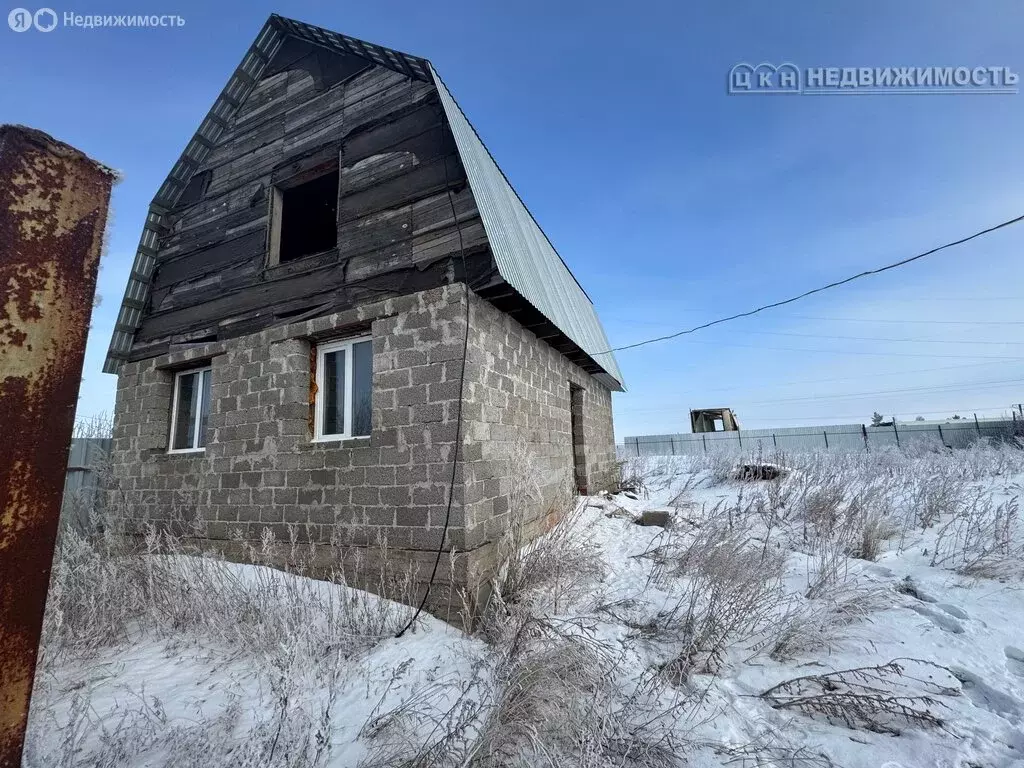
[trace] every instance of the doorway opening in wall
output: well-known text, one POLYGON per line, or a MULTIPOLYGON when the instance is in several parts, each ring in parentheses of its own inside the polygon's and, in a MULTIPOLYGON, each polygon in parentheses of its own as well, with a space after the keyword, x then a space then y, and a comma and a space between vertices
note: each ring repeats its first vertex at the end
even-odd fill
POLYGON ((588 495, 583 422, 583 401, 584 389, 570 382, 570 431, 571 435, 575 486, 580 495, 588 495))

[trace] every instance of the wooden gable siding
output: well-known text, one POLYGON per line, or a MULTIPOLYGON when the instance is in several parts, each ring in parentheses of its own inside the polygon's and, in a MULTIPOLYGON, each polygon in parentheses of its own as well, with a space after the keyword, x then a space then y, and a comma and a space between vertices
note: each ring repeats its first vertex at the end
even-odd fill
POLYGON ((460 253, 465 250, 470 279, 481 280, 493 270, 485 233, 434 86, 374 65, 350 79, 320 91, 307 71, 293 67, 261 79, 193 178, 180 206, 169 215, 169 227, 160 240, 150 300, 132 350, 131 359, 161 354, 172 344, 247 334, 307 312, 328 313, 364 301, 434 287, 462 274, 460 253), (327 162, 337 157, 340 173, 338 247, 331 252, 276 266, 266 266, 268 203, 274 184, 327 162))

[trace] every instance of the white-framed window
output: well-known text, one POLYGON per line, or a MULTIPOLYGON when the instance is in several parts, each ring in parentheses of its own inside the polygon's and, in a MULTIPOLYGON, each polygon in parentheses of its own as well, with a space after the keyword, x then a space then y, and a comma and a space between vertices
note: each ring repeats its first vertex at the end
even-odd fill
POLYGON ((338 440, 370 436, 371 429, 372 399, 372 342, 370 337, 360 337, 319 345, 317 350, 315 413, 315 441, 338 440))
POLYGON ((206 440, 206 429, 210 411, 211 367, 181 371, 175 375, 171 417, 171 423, 169 453, 199 452, 205 450, 206 440))

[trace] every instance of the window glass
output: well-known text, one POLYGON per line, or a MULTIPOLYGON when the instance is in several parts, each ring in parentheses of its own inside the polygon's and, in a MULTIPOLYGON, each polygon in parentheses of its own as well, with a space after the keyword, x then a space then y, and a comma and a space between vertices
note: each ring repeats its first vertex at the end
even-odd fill
POLYGON ((353 357, 352 432, 353 436, 366 436, 370 434, 371 430, 372 398, 372 341, 364 341, 352 345, 353 357))
POLYGON ((370 436, 372 429, 372 384, 373 352, 371 340, 366 337, 324 344, 320 347, 317 356, 316 380, 317 390, 315 408, 315 439, 344 439, 370 436))
POLYGON ((176 375, 174 399, 171 450, 192 450, 205 447, 206 441, 206 431, 210 410, 211 369, 183 373, 176 375))
POLYGON ((208 369, 201 372, 201 384, 200 411, 199 426, 196 443, 197 447, 205 447, 206 443, 206 433, 210 410, 210 398, 212 371, 208 369))
POLYGON ((344 390, 345 382, 345 349, 325 353, 323 357, 324 370, 323 375, 324 386, 321 395, 323 399, 323 435, 329 435, 343 434, 345 430, 345 416, 344 412, 345 402, 344 390))
POLYGON ((174 426, 174 439, 172 445, 172 449, 187 449, 193 447, 195 438, 195 423, 200 389, 198 380, 198 374, 183 374, 178 376, 177 400, 176 407, 176 418, 174 426))

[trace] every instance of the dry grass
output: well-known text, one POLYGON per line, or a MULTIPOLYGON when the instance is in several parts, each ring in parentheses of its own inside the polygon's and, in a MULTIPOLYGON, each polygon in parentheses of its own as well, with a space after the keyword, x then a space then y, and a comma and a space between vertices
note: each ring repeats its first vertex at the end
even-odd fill
POLYGON ((937 567, 949 568, 963 575, 1002 579, 1024 575, 1024 538, 1021 526, 1019 502, 1021 486, 1014 486, 1010 491, 1014 494, 1008 499, 999 503, 990 496, 980 492, 973 495, 938 528, 930 565, 937 567))
MULTIPOLYGON (((344 552, 337 552, 336 584, 314 581, 265 567, 241 567, 202 553, 169 532, 151 527, 143 543, 119 535, 116 521, 107 520, 98 537, 87 538, 67 527, 59 538, 47 608, 26 761, 27 768, 55 765, 106 768, 130 765, 143 758, 151 765, 254 768, 327 765, 330 755, 330 735, 339 679, 350 671, 349 660, 390 637, 407 621, 412 609, 344 586, 344 552), (125 691, 131 704, 121 704, 114 721, 98 719, 90 684, 67 691, 63 672, 85 668, 107 650, 154 642, 185 656, 204 646, 231 649, 227 656, 258 670, 264 682, 253 701, 230 678, 220 682, 225 704, 202 722, 170 721, 161 702, 141 689, 125 691), (58 743, 44 737, 51 728, 63 734, 58 743), (86 750, 88 738, 99 738, 86 750)), ((310 549, 299 547, 297 530, 289 542, 275 542, 270 535, 247 553, 250 561, 272 560, 283 544, 299 567, 310 549)), ((379 588, 394 588, 393 580, 379 588)))
MULTIPOLYGON (((890 599, 862 577, 864 562, 884 558, 890 548, 918 547, 927 538, 931 565, 975 577, 1019 577, 1024 554, 1019 527, 1019 487, 979 489, 977 480, 1024 470, 1024 452, 1006 447, 978 447, 959 456, 937 451, 754 457, 792 469, 782 478, 738 485, 733 499, 695 511, 690 525, 663 532, 641 559, 649 574, 648 591, 604 606, 601 594, 615 582, 586 524, 585 510, 567 492, 544 500, 537 484, 538 470, 524 443, 510 449, 510 524, 497 548, 502 562, 477 633, 489 648, 459 679, 435 679, 408 686, 405 664, 396 671, 358 735, 369 749, 361 768, 449 766, 484 768, 551 766, 670 768, 714 755, 735 765, 830 765, 827 756, 753 729, 746 742, 721 744, 702 737, 702 727, 723 714, 714 686, 737 665, 767 656, 777 661, 803 657, 851 640, 890 599), (535 540, 538 509, 562 521, 535 540)), ((47 620, 36 736, 28 766, 125 766, 146 754, 156 766, 317 766, 330 764, 338 682, 355 672, 351 660, 393 634, 411 613, 403 606, 266 569, 242 568, 195 553, 185 539, 153 530, 141 547, 130 544, 108 521, 96 536, 62 535, 47 620), (196 724, 171 723, 161 702, 139 690, 116 722, 106 721, 98 752, 82 748, 100 726, 92 711, 89 686, 72 693, 59 723, 44 703, 58 693, 51 671, 59 665, 86 663, 109 648, 150 640, 181 643, 198 636, 214 639, 260 670, 267 681, 257 702, 230 696, 218 713, 196 724), (60 728, 61 740, 43 742, 39 735, 43 727, 60 728)), ((942 670, 910 659, 790 679, 760 694, 762 705, 850 728, 897 733, 908 727, 942 727, 940 697, 956 692, 942 670)), ((623 479, 635 496, 727 484, 738 457, 722 454, 688 460, 646 457, 623 464, 623 479)), ((314 554, 297 528, 288 542, 266 538, 246 552, 252 562, 313 557, 338 562, 334 579, 345 582, 342 541, 314 554)), ((378 589, 408 600, 414 575, 399 570, 384 574, 378 589)), ((175 523, 181 532, 203 524, 191 510, 175 523)))
POLYGON ((675 605, 657 617, 656 623, 661 633, 670 637, 677 649, 675 656, 664 668, 679 682, 687 680, 692 673, 713 673, 723 661, 727 649, 757 636, 771 622, 782 595, 782 578, 786 559, 780 552, 760 546, 745 533, 735 530, 720 519, 703 526, 695 533, 673 536, 661 550, 654 574, 655 580, 672 589, 676 597, 675 605))

